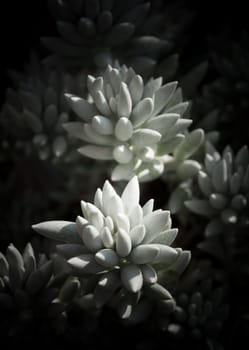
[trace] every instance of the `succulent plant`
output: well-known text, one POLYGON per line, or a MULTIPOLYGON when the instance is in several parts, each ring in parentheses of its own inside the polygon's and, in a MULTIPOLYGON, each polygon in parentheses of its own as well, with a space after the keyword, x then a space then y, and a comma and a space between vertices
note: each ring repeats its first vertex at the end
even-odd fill
POLYGON ((4 146, 9 148, 12 155, 16 154, 22 154, 29 155, 36 154, 40 159, 45 160, 49 159, 55 161, 62 157, 66 160, 70 146, 70 140, 66 137, 65 132, 62 127, 62 123, 67 121, 71 118, 69 106, 64 96, 64 92, 77 93, 83 96, 85 91, 83 73, 73 76, 59 68, 52 70, 44 65, 34 56, 32 56, 31 62, 26 68, 26 72, 23 74, 12 72, 12 76, 16 87, 7 89, 6 98, 0 117, 0 122, 4 130, 4 146))
POLYGON ((112 299, 118 298, 118 309, 122 318, 127 318, 132 314, 133 306, 139 302, 142 294, 147 294, 158 299, 172 299, 167 289, 157 283, 157 269, 173 266, 178 260, 182 262, 182 256, 188 255, 188 259, 184 259, 185 267, 188 263, 190 252, 184 252, 179 248, 170 247, 177 234, 177 229, 171 229, 170 212, 159 210, 153 211, 153 200, 149 200, 142 208, 139 203, 139 186, 137 177, 133 177, 127 185, 120 197, 107 180, 102 189, 98 189, 95 195, 94 204, 81 201, 81 206, 84 217, 78 216, 76 222, 58 221, 48 221, 33 225, 33 229, 43 235, 66 243, 58 246, 58 252, 66 258, 72 269, 72 274, 87 278, 88 282, 92 279, 96 286, 92 294, 89 298, 93 300, 97 307, 101 307, 112 299))
POLYGON ((225 28, 224 33, 217 37, 217 35, 209 38, 210 64, 214 78, 210 83, 206 83, 203 87, 201 96, 198 99, 194 110, 201 116, 208 115, 205 119, 205 125, 221 132, 220 134, 222 145, 231 144, 231 146, 238 148, 243 144, 247 144, 249 135, 248 126, 248 121, 249 105, 248 101, 249 85, 249 72, 248 68, 249 48, 249 37, 247 32, 245 31, 235 36, 229 28, 225 28))
POLYGON ((199 170, 199 164, 189 159, 198 148, 204 139, 203 131, 199 129, 187 133, 188 128, 192 121, 182 117, 187 110, 188 102, 182 102, 181 88, 177 88, 177 81, 162 85, 162 78, 151 79, 145 84, 142 77, 136 74, 132 68, 128 68, 124 65, 119 68, 118 64, 116 69, 108 66, 103 76, 97 77, 88 76, 88 86, 89 96, 88 100, 72 95, 67 95, 71 107, 82 121, 78 122, 65 123, 64 128, 72 135, 82 140, 86 145, 80 148, 79 152, 85 156, 96 159, 107 160, 118 163, 114 168, 111 175, 113 181, 128 180, 137 175, 140 181, 148 181, 158 177, 163 173, 164 169, 171 171, 177 170, 184 178, 199 170))
POLYGON ((203 167, 198 175, 198 184, 199 194, 194 194, 194 198, 185 202, 185 206, 194 213, 207 217, 209 221, 204 232, 208 236, 215 235, 225 231, 248 227, 249 223, 248 209, 249 191, 249 154, 247 146, 242 147, 235 156, 230 146, 228 145, 220 155, 211 144, 207 144, 207 152, 203 167))
POLYGON ((72 300, 79 290, 79 282, 77 278, 69 277, 64 273, 55 275, 53 267, 53 261, 48 259, 44 254, 36 254, 31 246, 28 242, 22 254, 11 243, 7 249, 6 256, 0 253, 0 308, 2 317, 1 326, 2 334, 6 334, 10 336, 23 335, 31 336, 33 331, 40 331, 41 333, 54 331, 59 332, 63 331, 66 315, 66 310, 68 302, 72 300))
POLYGON ((50 37, 42 38, 43 43, 61 60, 68 66, 74 69, 86 67, 90 70, 95 67, 106 68, 107 64, 112 64, 117 59, 133 67, 141 74, 151 75, 156 70, 167 72, 170 66, 174 71, 178 63, 178 56, 172 54, 178 41, 184 42, 186 34, 186 29, 193 16, 180 2, 149 1, 141 0, 120 2, 116 0, 107 1, 103 0, 88 0, 70 1, 49 0, 49 7, 52 14, 55 18, 57 27, 60 37, 50 37), (157 61, 162 58, 161 64, 157 67, 157 61))
POLYGON ((209 262, 193 260, 194 264, 190 265, 188 269, 172 290, 176 304, 175 310, 166 317, 161 317, 159 323, 164 331, 171 335, 172 339, 185 341, 192 339, 198 342, 201 349, 203 341, 205 344, 205 348, 211 350, 219 350, 223 349, 219 341, 220 335, 222 331, 224 324, 228 317, 229 313, 229 307, 227 297, 227 289, 223 281, 216 277, 221 273, 214 270, 211 266, 209 262))

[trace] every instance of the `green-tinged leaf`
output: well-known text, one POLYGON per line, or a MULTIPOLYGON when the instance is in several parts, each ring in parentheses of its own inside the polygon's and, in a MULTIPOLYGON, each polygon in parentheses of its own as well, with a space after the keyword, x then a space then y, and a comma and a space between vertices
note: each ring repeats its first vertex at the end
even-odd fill
POLYGON ((178 160, 186 159, 193 155, 198 149, 203 142, 204 140, 204 131, 201 129, 197 129, 187 134, 187 135, 183 141, 176 149, 174 153, 174 155, 178 160))

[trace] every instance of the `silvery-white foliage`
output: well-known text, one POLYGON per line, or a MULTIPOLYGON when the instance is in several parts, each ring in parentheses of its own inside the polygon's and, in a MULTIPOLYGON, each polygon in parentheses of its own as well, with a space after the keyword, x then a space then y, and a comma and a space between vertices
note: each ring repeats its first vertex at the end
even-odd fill
POLYGON ((73 76, 59 68, 51 70, 40 62, 35 56, 32 56, 30 64, 26 68, 25 73, 11 72, 14 88, 10 87, 7 91, 6 95, 6 99, 0 115, 0 122, 4 130, 4 145, 9 147, 11 151, 20 151, 26 155, 36 154, 40 159, 45 160, 49 159, 55 161, 61 157, 66 158, 70 147, 70 141, 66 135, 61 124, 71 119, 72 115, 64 94, 65 92, 76 93, 83 97, 85 90, 85 82, 83 73, 73 76))
POLYGON ((34 230, 47 237, 66 243, 58 246, 58 253, 65 257, 72 269, 72 275, 88 276, 95 289, 81 300, 82 304, 86 298, 93 299, 96 306, 100 307, 108 302, 113 298, 118 298, 118 309, 122 318, 128 318, 132 314, 133 306, 138 303, 142 295, 148 295, 152 298, 159 300, 172 298, 168 290, 157 282, 157 270, 177 265, 180 270, 188 264, 190 253, 170 246, 176 237, 178 229, 172 229, 169 211, 157 210, 153 211, 153 200, 149 200, 142 208, 139 203, 139 185, 137 177, 133 177, 126 186, 121 196, 118 195, 110 183, 106 181, 102 189, 97 189, 93 204, 81 201, 83 217, 78 216, 76 222, 58 221, 47 221, 32 226, 34 230), (188 260, 183 261, 182 254, 188 254, 188 260))
POLYGON ((210 220, 204 233, 208 236, 218 234, 229 229, 241 227, 248 227, 249 223, 248 207, 249 195, 249 152, 247 146, 242 147, 236 155, 228 145, 220 155, 211 144, 207 143, 207 151, 203 167, 198 176, 198 182, 199 194, 194 195, 194 198, 185 202, 186 207, 193 212, 206 217, 210 220))
POLYGON ((5 255, 0 252, 0 308, 2 317, 0 329, 9 335, 18 335, 31 330, 34 326, 36 332, 39 327, 44 327, 49 321, 50 327, 55 327, 55 331, 62 331, 65 323, 67 304, 72 301, 77 294, 80 286, 78 279, 75 277, 69 277, 63 272, 56 274, 54 270, 54 263, 43 254, 39 254, 34 251, 32 245, 28 243, 22 253, 12 244, 9 245, 5 255))
POLYGON ((61 37, 48 37, 42 38, 43 43, 65 64, 73 69, 85 67, 92 68, 98 67, 103 69, 117 59, 133 67, 141 74, 149 76, 156 70, 169 73, 169 66, 174 71, 178 64, 178 56, 172 54, 178 41, 183 42, 186 36, 186 29, 193 16, 184 7, 180 2, 168 2, 157 0, 128 0, 124 1, 112 0, 81 0, 77 1, 69 0, 49 0, 50 11, 56 20, 57 30, 61 37), (157 65, 159 57, 161 62, 157 65))
POLYGON ((204 158, 206 154, 206 145, 210 143, 214 145, 218 143, 219 137, 219 133, 215 131, 211 132, 205 132, 204 140, 201 144, 197 151, 190 157, 193 159, 187 159, 183 162, 173 163, 175 166, 171 169, 169 166, 162 175, 162 179, 168 184, 172 186, 170 191, 167 205, 172 214, 182 213, 182 218, 187 216, 183 214, 187 211, 184 205, 185 201, 192 199, 196 187, 195 183, 199 172, 201 171, 204 158))
POLYGON ((81 140, 86 144, 78 150, 83 155, 94 159, 109 160, 117 164, 112 171, 112 181, 129 180, 136 174, 140 181, 147 181, 157 178, 166 170, 170 172, 177 170, 180 176, 185 178, 191 175, 194 171, 199 170, 199 163, 189 159, 199 147, 204 138, 203 131, 199 129, 187 133, 188 128, 193 121, 183 117, 190 103, 182 101, 182 94, 175 81, 164 85, 161 78, 150 79, 146 84, 140 75, 136 74, 134 70, 117 64, 115 68, 108 66, 103 76, 97 77, 88 76, 88 84, 89 98, 85 99, 74 95, 67 94, 69 103, 74 112, 81 118, 80 122, 65 123, 64 128, 73 136, 81 140))

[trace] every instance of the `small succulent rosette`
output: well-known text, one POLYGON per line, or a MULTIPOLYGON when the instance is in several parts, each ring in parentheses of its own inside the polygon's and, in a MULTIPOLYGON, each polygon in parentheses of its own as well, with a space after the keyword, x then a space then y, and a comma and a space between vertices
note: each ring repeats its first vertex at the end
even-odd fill
POLYGON ((121 2, 116 0, 107 1, 103 0, 85 0, 73 1, 49 0, 49 8, 55 20, 59 36, 42 38, 43 44, 55 54, 47 60, 54 63, 58 60, 73 70, 88 67, 88 70, 103 69, 109 64, 113 64, 115 59, 128 64, 144 75, 149 76, 156 71, 165 72, 168 76, 175 71, 178 65, 178 56, 173 54, 177 44, 183 43, 186 36, 186 29, 193 16, 180 2, 167 4, 163 1, 139 1, 130 0, 121 2))
POLYGON ((82 120, 78 122, 65 123, 64 128, 73 136, 82 140, 85 145, 78 150, 82 155, 99 160, 110 160, 116 165, 111 172, 112 181, 130 180, 134 175, 138 176, 139 181, 148 181, 159 177, 165 169, 173 170, 185 177, 199 170, 199 164, 188 159, 199 147, 204 137, 203 131, 199 129, 188 133, 188 128, 193 121, 183 117, 190 103, 182 101, 181 89, 177 87, 177 81, 162 85, 162 78, 150 79, 147 83, 131 68, 117 65, 117 69, 108 66, 103 76, 96 77, 88 76, 88 88, 89 96, 87 100, 73 95, 67 95, 71 108, 82 120))
POLYGON ((228 145, 220 155, 211 144, 207 144, 207 152, 203 167, 198 175, 198 194, 194 194, 194 198, 185 202, 185 206, 194 213, 206 217, 209 221, 206 227, 205 232, 206 236, 216 235, 229 230, 234 231, 243 228, 248 228, 249 224, 248 206, 249 196, 249 154, 247 146, 242 147, 236 155, 228 145))
POLYGON ((194 344, 199 344, 199 348, 205 347, 210 350, 212 349, 219 350, 223 349, 220 343, 222 331, 229 314, 229 309, 227 287, 224 278, 223 272, 212 267, 209 261, 199 260, 192 260, 187 270, 172 287, 172 294, 174 297, 176 305, 174 309, 170 314, 166 315, 161 314, 158 320, 159 327, 166 332, 170 339, 179 344, 178 342, 190 343, 195 348, 194 344))
MULTIPOLYGON (((58 253, 66 258, 72 269, 72 275, 92 280, 94 288, 90 293, 85 293, 82 302, 93 300, 96 307, 101 307, 111 301, 115 303, 118 297, 118 310, 121 317, 126 318, 131 316, 133 308, 139 301, 144 294, 150 294, 159 299, 172 299, 170 292, 157 282, 157 270, 175 265, 178 259, 182 260, 183 250, 170 246, 177 235, 177 229, 172 229, 169 211, 157 210, 153 211, 153 200, 149 200, 142 208, 139 203, 139 185, 137 177, 133 177, 127 185, 120 197, 107 180, 102 189, 97 189, 93 204, 81 201, 83 217, 78 216, 76 222, 58 221, 49 221, 34 225, 32 229, 45 236, 65 243, 58 246, 58 253)), ((190 252, 185 252, 189 256, 190 252)))
POLYGON ((246 31, 242 32, 235 38, 229 27, 226 27, 220 36, 215 35, 209 39, 209 48, 211 59, 210 64, 216 72, 215 79, 208 84, 204 85, 201 98, 197 107, 200 113, 210 112, 215 109, 219 114, 215 117, 211 112, 209 117, 206 121, 206 125, 215 125, 215 129, 221 132, 221 139, 224 145, 229 144, 237 149, 243 144, 247 144, 249 133, 247 116, 249 112, 248 92, 249 88, 248 74, 249 72, 247 63, 249 58, 249 37, 246 31))
POLYGON ((34 252, 32 245, 28 243, 25 248, 22 255, 14 245, 9 245, 5 256, 0 252, 0 307, 2 318, 0 329, 9 336, 21 335, 30 336, 31 330, 35 332, 62 332, 65 324, 67 306, 74 298, 79 290, 80 285, 78 279, 73 277, 68 277, 66 273, 61 272, 56 275, 54 271, 53 261, 48 259, 44 254, 39 254, 34 252))
POLYGON ((68 104, 64 95, 66 92, 77 93, 83 96, 85 92, 85 83, 84 74, 71 75, 59 67, 52 70, 40 62, 37 57, 32 56, 30 64, 26 68, 24 73, 11 72, 13 80, 14 88, 10 87, 6 93, 6 99, 0 115, 0 122, 4 132, 4 145, 14 154, 23 154, 26 156, 34 155, 43 160, 57 161, 61 159, 65 160, 69 157, 71 144, 73 143, 67 136, 61 124, 70 120, 72 116, 68 104))

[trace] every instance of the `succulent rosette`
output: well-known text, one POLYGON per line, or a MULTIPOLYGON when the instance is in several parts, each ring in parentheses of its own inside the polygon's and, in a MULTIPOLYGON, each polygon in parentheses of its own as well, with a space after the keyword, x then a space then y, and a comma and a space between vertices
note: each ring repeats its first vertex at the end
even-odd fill
POLYGON ((62 271, 62 267, 60 273, 55 272, 53 260, 49 260, 45 254, 40 254, 34 251, 32 245, 28 243, 22 253, 11 243, 6 250, 6 255, 0 253, 0 308, 3 319, 0 327, 1 331, 9 336, 24 335, 30 336, 30 329, 40 332, 48 331, 63 332, 66 318, 67 305, 76 295, 79 289, 79 282, 77 278, 68 277, 67 273, 62 271))
POLYGON ((205 159, 204 165, 198 176, 198 190, 191 200, 185 201, 185 205, 188 209, 197 214, 206 217, 209 221, 205 231, 207 236, 218 234, 228 229, 235 230, 239 228, 247 228, 249 224, 248 208, 249 192, 249 152, 247 146, 242 147, 235 155, 230 146, 227 146, 221 155, 211 144, 207 144, 207 153, 205 159))
POLYGON ((72 142, 67 136, 62 126, 63 123, 71 119, 72 115, 64 94, 67 92, 78 93, 83 96, 85 92, 85 80, 82 72, 75 75, 71 75, 58 66, 51 70, 36 57, 32 56, 31 61, 27 66, 24 73, 12 72, 13 86, 7 89, 5 101, 0 116, 0 123, 4 132, 2 142, 4 146, 12 152, 12 156, 15 154, 23 154, 27 156, 34 155, 43 160, 49 160, 54 162, 60 159, 68 159, 72 142))
POLYGON ((103 69, 109 64, 113 64, 115 59, 128 64, 137 70, 143 75, 150 76, 154 71, 166 72, 166 76, 175 72, 178 66, 178 57, 175 53, 176 46, 185 44, 186 34, 186 29, 192 19, 193 15, 181 2, 165 1, 158 0, 154 1, 138 0, 119 1, 91 0, 49 0, 49 8, 55 20, 59 36, 41 38, 44 45, 55 54, 48 58, 48 62, 61 62, 72 70, 88 67, 88 70, 103 69))
POLYGON ((175 81, 162 86, 162 78, 150 79, 146 84, 141 76, 136 74, 134 70, 117 64, 115 68, 108 66, 104 74, 96 78, 88 75, 88 88, 89 96, 87 100, 73 95, 67 95, 71 108, 83 120, 79 122, 64 123, 64 128, 73 136, 81 140, 86 144, 78 150, 82 155, 99 160, 111 160, 116 165, 113 169, 111 175, 113 181, 129 180, 136 174, 140 181, 148 181, 159 177, 166 168, 183 174, 196 173, 200 168, 199 162, 189 159, 199 147, 203 141, 204 135, 200 128, 188 133, 188 128, 193 121, 183 117, 190 103, 182 101, 182 94, 175 81))
MULTIPOLYGON (((116 294, 120 299, 121 317, 129 317, 132 312, 132 307, 138 303, 143 293, 152 295, 160 299, 171 299, 172 297, 168 290, 157 282, 157 270, 173 265, 182 257, 183 251, 179 248, 174 248, 170 246, 176 237, 178 229, 171 229, 170 211, 157 210, 153 211, 153 200, 149 200, 142 208, 139 203, 139 185, 137 177, 133 177, 127 185, 120 197, 107 180, 102 189, 97 189, 93 204, 82 201, 81 206, 84 217, 78 216, 76 222, 58 221, 48 221, 33 226, 34 230, 47 237, 66 242, 58 247, 58 252, 65 257, 72 269, 72 275, 94 277, 97 282, 93 293, 95 304, 99 307, 110 301, 116 294)), ((189 259, 184 259, 186 266, 189 259)), ((189 256, 190 252, 183 252, 189 256)))
POLYGON ((159 321, 160 326, 175 340, 189 341, 194 340, 202 349, 202 346, 208 349, 212 349, 219 350, 223 349, 220 341, 222 336, 222 331, 229 315, 229 309, 227 287, 225 281, 218 280, 222 275, 221 271, 216 270, 212 268, 210 262, 204 261, 195 262, 195 267, 188 269, 181 280, 176 285, 173 293, 176 302, 176 306, 172 313, 167 317, 162 317, 159 321))

